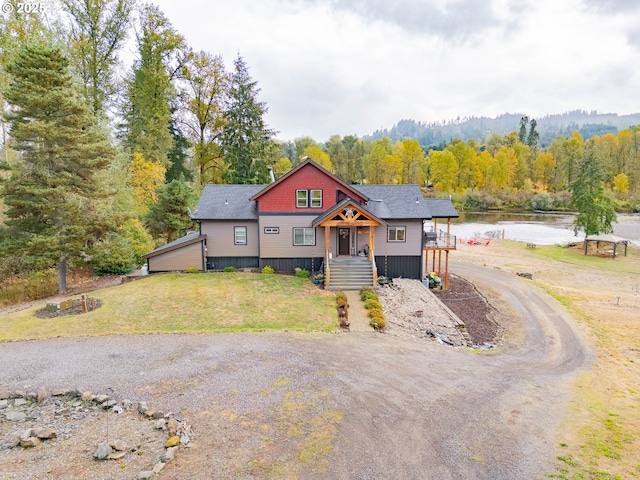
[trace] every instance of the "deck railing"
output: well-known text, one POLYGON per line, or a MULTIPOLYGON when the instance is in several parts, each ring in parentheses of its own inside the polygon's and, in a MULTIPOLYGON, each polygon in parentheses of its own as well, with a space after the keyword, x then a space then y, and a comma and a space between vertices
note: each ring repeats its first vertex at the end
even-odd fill
POLYGON ((423 237, 423 247, 426 248, 451 249, 456 249, 456 242, 457 240, 455 235, 452 235, 443 230, 439 230, 436 232, 426 232, 423 237))

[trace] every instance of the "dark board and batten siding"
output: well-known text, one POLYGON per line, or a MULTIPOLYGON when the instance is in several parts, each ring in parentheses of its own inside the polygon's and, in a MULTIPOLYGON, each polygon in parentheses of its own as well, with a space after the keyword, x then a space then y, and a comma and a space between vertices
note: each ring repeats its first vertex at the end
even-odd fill
POLYGON ((421 279, 421 266, 422 256, 376 256, 375 259, 378 276, 384 276, 388 278, 399 278, 397 277, 416 279, 421 279))
POLYGON ((238 269, 249 268, 259 268, 259 257, 206 257, 206 264, 207 270, 222 270, 226 267, 232 266, 238 269))
POLYGON ((293 272, 297 268, 305 269, 311 272, 319 271, 323 261, 323 257, 316 257, 314 258, 309 257, 305 258, 260 258, 260 269, 267 265, 272 267, 277 272, 293 272))

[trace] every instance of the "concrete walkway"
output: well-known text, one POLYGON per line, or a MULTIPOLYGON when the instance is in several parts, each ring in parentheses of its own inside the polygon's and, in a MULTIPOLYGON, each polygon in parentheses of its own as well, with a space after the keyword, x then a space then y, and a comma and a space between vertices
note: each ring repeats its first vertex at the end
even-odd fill
POLYGON ((346 295, 349 306, 348 312, 350 325, 350 332, 375 332, 374 328, 369 325, 369 319, 367 311, 364 307, 364 304, 360 298, 359 291, 348 290, 344 292, 346 295))

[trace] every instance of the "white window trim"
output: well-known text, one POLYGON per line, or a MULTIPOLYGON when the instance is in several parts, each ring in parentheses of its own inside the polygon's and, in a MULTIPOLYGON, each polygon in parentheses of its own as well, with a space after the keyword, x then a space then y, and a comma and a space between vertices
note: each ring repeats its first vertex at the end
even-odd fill
POLYGON ((264 233, 267 234, 279 234, 279 227, 264 227, 264 233))
POLYGON ((308 194, 308 190, 299 189, 297 190, 296 191, 296 207, 299 208, 308 208, 309 203, 308 194), (300 192, 304 192, 305 195, 304 200, 305 204, 304 205, 300 205, 300 201, 303 200, 299 195, 300 192))
POLYGON ((406 242, 406 226, 390 226, 389 228, 388 226, 387 237, 387 242, 391 243, 402 242, 406 242), (402 231, 403 233, 403 238, 402 240, 398 240, 398 231, 402 231), (392 239, 390 234, 392 230, 394 231, 395 235, 394 234, 395 239, 392 239))
POLYGON ((247 245, 247 227, 245 226, 235 226, 234 229, 234 245, 247 245), (244 235, 238 235, 241 231, 244 235))
POLYGON ((310 208, 322 208, 323 200, 323 193, 321 189, 311 189, 313 190, 309 190, 309 202, 310 208), (313 194, 314 192, 318 192, 320 194, 319 199, 315 199, 313 198, 313 194), (314 200, 319 200, 319 205, 314 205, 314 200))
POLYGON ((293 246, 311 246, 315 245, 315 228, 311 227, 293 227, 293 246), (303 239, 303 243, 296 243, 296 230, 304 230, 302 235, 303 239), (311 238, 310 236, 311 243, 307 243, 307 236, 308 232, 306 231, 311 231, 311 238))

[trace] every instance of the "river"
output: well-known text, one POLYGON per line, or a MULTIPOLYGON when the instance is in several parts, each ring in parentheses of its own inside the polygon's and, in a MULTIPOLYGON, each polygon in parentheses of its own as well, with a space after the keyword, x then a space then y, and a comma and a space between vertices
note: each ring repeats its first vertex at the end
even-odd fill
MULTIPOLYGON (((451 233, 464 240, 472 238, 504 238, 518 241, 534 243, 541 245, 565 245, 572 242, 580 242, 584 240, 584 233, 580 232, 574 236, 573 225, 574 215, 566 214, 518 213, 491 212, 482 213, 460 212, 460 219, 452 219, 451 233)), ((618 214, 617 222, 613 226, 615 235, 629 240, 632 244, 640 246, 640 214, 618 214)))

